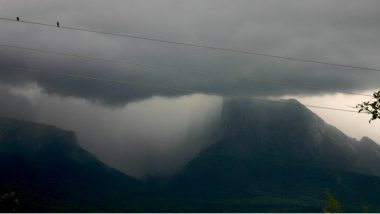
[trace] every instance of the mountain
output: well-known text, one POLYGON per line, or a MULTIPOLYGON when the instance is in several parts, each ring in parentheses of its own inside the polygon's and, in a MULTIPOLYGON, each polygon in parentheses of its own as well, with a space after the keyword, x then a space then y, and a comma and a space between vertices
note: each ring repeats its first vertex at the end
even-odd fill
POLYGON ((361 211, 362 206, 367 205, 374 210, 379 210, 380 192, 380 146, 368 138, 364 138, 359 141, 348 137, 334 127, 325 123, 322 119, 294 100, 285 101, 277 104, 233 99, 225 101, 218 133, 214 144, 202 152, 179 173, 167 181, 167 194, 178 200, 185 195, 193 201, 192 207, 197 211, 265 212, 269 211, 276 212, 284 211, 295 212, 318 212, 322 211, 326 194, 326 188, 330 189, 342 204, 345 211, 361 211))
POLYGON ((18 211, 35 212, 228 212, 322 212, 328 188, 346 212, 361 212, 364 205, 371 211, 380 211, 380 146, 368 138, 364 138, 359 141, 347 136, 333 126, 327 124, 315 114, 294 100, 290 100, 277 103, 237 99, 227 99, 224 103, 220 119, 212 135, 213 143, 185 166, 179 173, 166 178, 152 178, 140 181, 119 172, 103 164, 77 144, 75 133, 51 126, 0 117, 0 196, 14 191, 21 204, 18 211))
POLYGON ((37 212, 65 212, 105 211, 120 210, 121 206, 126 212, 129 208, 125 206, 125 202, 138 195, 140 182, 113 169, 103 164, 77 144, 75 134, 72 132, 63 130, 50 126, 12 119, 0 118, 0 196, 6 193, 15 192, 20 202, 20 207, 18 211, 37 212))

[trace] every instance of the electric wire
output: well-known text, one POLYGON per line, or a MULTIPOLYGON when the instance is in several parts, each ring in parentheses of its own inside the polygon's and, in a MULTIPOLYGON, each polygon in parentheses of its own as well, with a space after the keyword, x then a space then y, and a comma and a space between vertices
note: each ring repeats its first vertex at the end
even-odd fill
POLYGON ((252 77, 246 77, 241 75, 237 75, 219 74, 208 72, 196 70, 179 68, 178 67, 158 65, 139 62, 134 62, 127 59, 119 60, 108 59, 104 58, 85 55, 82 55, 65 52, 58 51, 54 51, 43 49, 31 48, 13 45, 4 44, 0 44, 0 47, 10 48, 29 51, 53 55, 58 55, 78 58, 95 61, 99 61, 107 63, 118 64, 126 64, 145 67, 164 69, 166 69, 177 72, 186 73, 191 73, 191 74, 223 78, 262 83, 260 84, 275 85, 279 85, 287 87, 296 88, 301 88, 318 90, 325 91, 333 93, 338 93, 368 97, 372 97, 372 95, 354 92, 345 91, 341 90, 333 90, 323 89, 319 87, 310 85, 302 84, 296 84, 288 82, 282 81, 264 80, 252 77))
POLYGON ((109 32, 76 27, 71 27, 60 24, 59 28, 57 25, 38 22, 25 20, 19 20, 2 17, 0 17, 0 20, 31 24, 49 27, 53 27, 61 29, 65 29, 79 31, 88 32, 106 35, 128 38, 150 41, 163 43, 177 45, 188 46, 198 48, 208 49, 226 52, 241 54, 253 55, 272 58, 285 60, 290 61, 296 61, 306 63, 310 63, 319 64, 338 67, 342 67, 352 69, 366 70, 371 71, 375 71, 380 72, 380 69, 376 68, 343 64, 317 60, 300 58, 268 54, 254 51, 243 50, 239 49, 235 49, 213 46, 205 45, 194 43, 182 42, 160 39, 152 37, 146 37, 137 35, 118 33, 109 32))
MULTIPOLYGON (((171 86, 167 86, 156 84, 143 83, 139 82, 124 80, 115 80, 88 75, 72 74, 65 73, 61 72, 55 72, 47 71, 39 69, 31 68, 26 68, 15 66, 6 66, 6 67, 20 71, 29 72, 35 72, 45 74, 51 74, 66 77, 89 80, 98 81, 114 84, 132 86, 145 87, 154 88, 165 89, 183 92, 190 93, 205 93, 204 91, 196 90, 192 89, 182 88, 171 86)), ((358 111, 322 106, 305 104, 297 103, 292 103, 285 101, 280 100, 266 99, 257 97, 247 96, 222 95, 221 95, 220 96, 224 98, 237 99, 248 99, 260 101, 265 102, 270 102, 287 104, 312 108, 343 112, 354 113, 358 113, 358 111)))

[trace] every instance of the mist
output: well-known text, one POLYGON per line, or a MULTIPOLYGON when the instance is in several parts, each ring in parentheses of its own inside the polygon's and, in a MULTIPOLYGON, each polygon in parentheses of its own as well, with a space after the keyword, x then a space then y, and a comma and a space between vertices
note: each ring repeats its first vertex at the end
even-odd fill
POLYGON ((0 89, 1 97, 7 105, 1 105, 1 115, 43 123, 74 131, 77 136, 78 142, 82 147, 95 155, 103 162, 129 175, 140 178, 151 176, 159 177, 171 175, 176 172, 199 153, 203 149, 213 143, 215 126, 219 118, 222 106, 222 98, 214 96, 195 94, 173 98, 155 97, 138 102, 134 102, 112 108, 93 103, 84 99, 53 96, 46 94, 37 84, 29 84, 22 87, 14 87, 1 85, 0 89))

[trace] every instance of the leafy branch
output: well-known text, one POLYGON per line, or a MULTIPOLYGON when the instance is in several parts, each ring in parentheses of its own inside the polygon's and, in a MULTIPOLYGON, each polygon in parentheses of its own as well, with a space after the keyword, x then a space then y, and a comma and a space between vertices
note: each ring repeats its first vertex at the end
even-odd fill
POLYGON ((360 110, 357 112, 362 113, 367 113, 372 115, 371 119, 368 121, 370 122, 377 119, 380 119, 380 91, 376 91, 378 92, 374 92, 373 96, 373 100, 364 102, 360 104, 356 105, 356 109, 357 108, 360 110))

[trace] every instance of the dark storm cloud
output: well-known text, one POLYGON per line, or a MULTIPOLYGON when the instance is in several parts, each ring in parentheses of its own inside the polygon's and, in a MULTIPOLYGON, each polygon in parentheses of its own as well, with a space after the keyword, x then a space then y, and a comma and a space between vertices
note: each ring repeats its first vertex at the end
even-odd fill
MULTIPOLYGON (((354 65, 379 68, 380 42, 378 22, 380 22, 379 1, 351 1, 345 0, 327 1, 187 1, 52 1, 32 0, 34 1, 0 1, 0 13, 6 17, 14 17, 54 24, 58 19, 61 24, 105 31, 130 34, 230 48, 259 51, 264 53, 354 65)), ((68 57, 49 56, 4 48, 0 48, 1 63, 3 67, 1 80, 17 82, 35 81, 50 94, 81 97, 111 104, 121 104, 131 100, 140 99, 155 95, 179 95, 188 93, 154 88, 130 87, 94 81, 65 78, 52 75, 32 74, 27 75, 13 72, 4 76, 7 72, 3 65, 17 65, 42 69, 57 72, 77 73, 111 79, 132 81, 191 89, 205 93, 225 95, 278 95, 324 93, 330 90, 346 90, 351 91, 375 88, 380 86, 376 72, 364 71, 305 63, 290 62, 256 56, 226 53, 209 50, 171 45, 133 39, 128 39, 102 35, 7 22, 0 22, 0 43, 2 43, 116 59, 132 58, 136 61, 204 71, 211 73, 240 75, 263 80, 286 81, 296 85, 311 84, 321 88, 315 90, 212 77, 175 72, 163 69, 141 68, 135 66, 119 65, 80 60, 68 57)))

